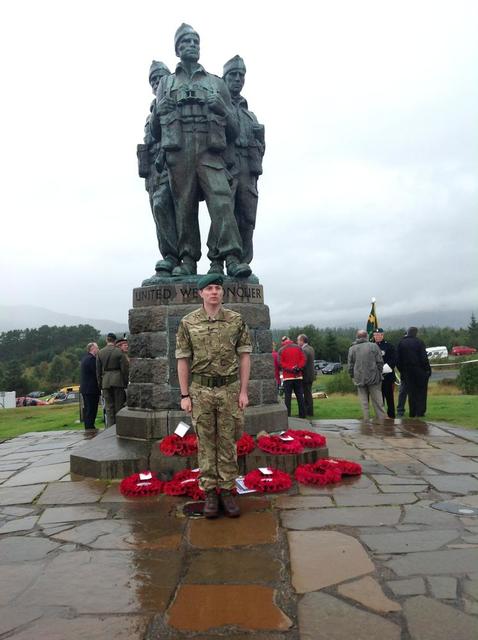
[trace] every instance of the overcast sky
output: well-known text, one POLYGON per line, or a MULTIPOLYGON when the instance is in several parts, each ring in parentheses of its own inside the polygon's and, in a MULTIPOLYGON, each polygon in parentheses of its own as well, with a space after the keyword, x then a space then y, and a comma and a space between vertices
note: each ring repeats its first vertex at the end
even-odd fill
MULTIPOLYGON (((243 93, 261 123, 265 123, 267 148, 261 180, 253 269, 260 279, 275 327, 310 322, 323 326, 367 316, 372 295, 376 297, 380 316, 452 308, 478 311, 477 249, 478 177, 478 2, 470 1, 330 2, 196 2, 66 0, 18 1, 4 5, 0 30, 0 52, 2 61, 0 139, 1 205, 0 304, 30 304, 85 317, 126 321, 133 288, 153 273, 158 254, 154 226, 143 181, 137 175, 136 144, 142 141, 144 123, 152 97, 147 74, 153 57, 175 67, 173 34, 182 21, 192 24, 201 36, 201 62, 207 70, 222 76, 222 64, 237 53, 243 56, 248 69, 243 93)), ((209 219, 203 208, 201 218, 204 251, 209 219)), ((203 257, 200 272, 209 266, 203 257)))

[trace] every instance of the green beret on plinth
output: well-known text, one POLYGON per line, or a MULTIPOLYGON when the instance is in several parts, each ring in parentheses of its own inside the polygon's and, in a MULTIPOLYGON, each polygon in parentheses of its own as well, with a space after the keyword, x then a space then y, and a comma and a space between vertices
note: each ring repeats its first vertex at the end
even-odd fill
POLYGON ((210 273, 200 277, 197 285, 199 290, 201 290, 208 286, 208 285, 215 284, 222 286, 224 279, 221 274, 210 273))

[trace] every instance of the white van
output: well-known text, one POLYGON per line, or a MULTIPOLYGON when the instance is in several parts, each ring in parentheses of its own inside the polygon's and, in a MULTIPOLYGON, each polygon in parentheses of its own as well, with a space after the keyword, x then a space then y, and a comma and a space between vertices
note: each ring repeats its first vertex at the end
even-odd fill
POLYGON ((426 352, 429 360, 436 359, 441 359, 448 358, 448 351, 446 346, 438 346, 434 347, 430 347, 426 348, 426 352))

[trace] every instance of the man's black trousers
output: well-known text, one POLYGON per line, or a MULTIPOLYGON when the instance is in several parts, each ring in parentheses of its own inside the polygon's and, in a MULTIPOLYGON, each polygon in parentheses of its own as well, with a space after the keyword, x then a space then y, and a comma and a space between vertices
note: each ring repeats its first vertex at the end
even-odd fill
POLYGON ((306 418, 304 399, 303 384, 302 379, 287 379, 283 381, 284 393, 284 399, 288 414, 289 418, 291 415, 291 400, 292 392, 294 392, 297 399, 299 411, 299 418, 306 418))
POLYGON ((95 422, 97 414, 100 395, 98 394, 82 394, 84 406, 83 413, 83 420, 85 428, 86 429, 95 427, 95 422))

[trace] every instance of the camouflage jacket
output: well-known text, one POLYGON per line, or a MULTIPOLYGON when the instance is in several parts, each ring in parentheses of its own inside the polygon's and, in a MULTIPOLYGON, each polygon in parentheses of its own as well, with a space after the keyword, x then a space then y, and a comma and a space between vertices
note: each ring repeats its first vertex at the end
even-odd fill
POLYGON ((238 354, 252 352, 252 345, 248 329, 240 314, 222 307, 215 318, 209 318, 203 307, 187 315, 180 321, 176 339, 176 358, 191 358, 191 372, 209 376, 229 376, 237 373, 239 364, 238 354))

